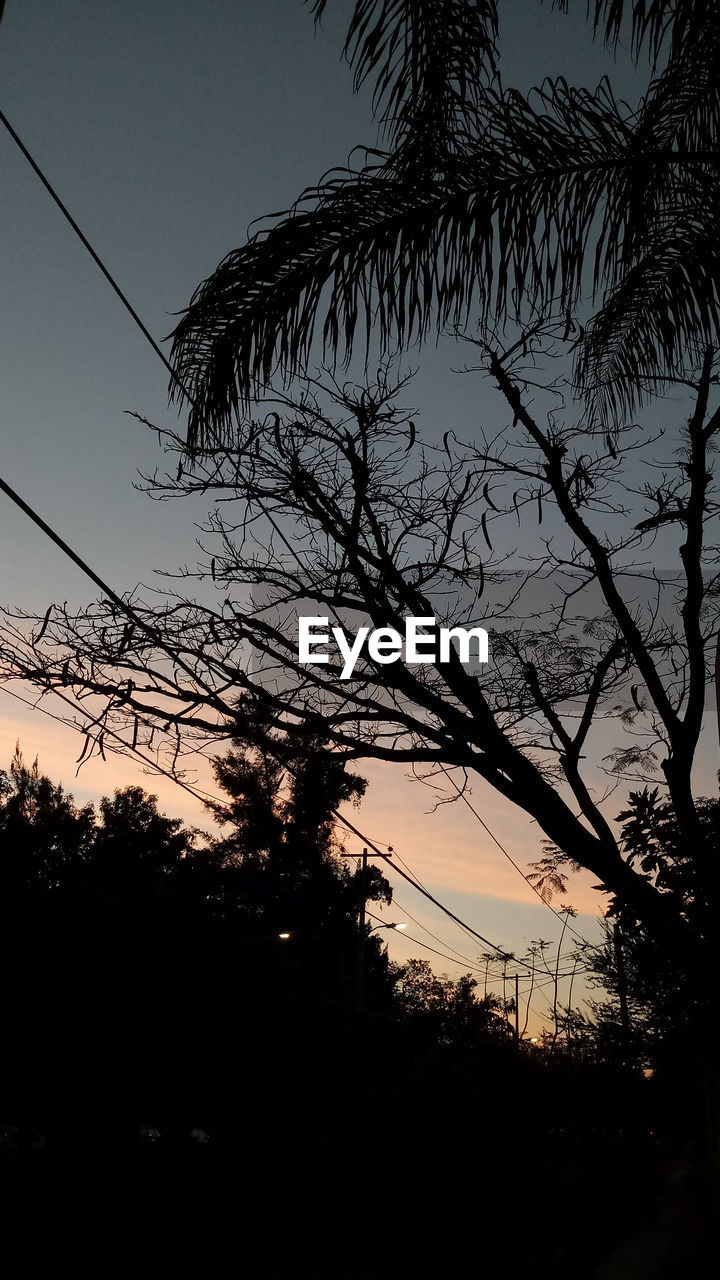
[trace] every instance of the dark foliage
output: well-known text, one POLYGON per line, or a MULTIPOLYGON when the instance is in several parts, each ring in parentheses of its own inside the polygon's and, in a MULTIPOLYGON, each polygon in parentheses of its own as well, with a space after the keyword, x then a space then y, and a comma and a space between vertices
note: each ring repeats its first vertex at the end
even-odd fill
MULTIPOLYGON (((477 1001, 473 979, 438 980, 418 961, 398 975, 394 999, 384 958, 369 947, 367 1003, 361 1015, 336 980, 343 933, 356 932, 352 876, 337 862, 326 805, 362 792, 363 784, 323 758, 315 743, 286 788, 276 768, 236 752, 218 762, 218 779, 226 786, 231 832, 209 850, 136 787, 118 792, 93 815, 17 758, 1 789, 0 832, 4 854, 13 849, 23 818, 33 835, 22 857, 39 871, 2 879, 5 1044, 0 1084, 0 1172, 6 1274, 19 1276, 72 1257, 74 1274, 92 1275, 113 1240, 113 1261, 137 1274, 224 1275, 240 1261, 249 1274, 384 1279, 409 1268, 423 1274, 458 1269, 475 1250, 474 1211, 477 1198, 494 1200, 523 1157, 523 1187, 492 1211, 498 1242, 510 1231, 517 1212, 547 1214, 561 1195, 571 1224, 542 1242, 519 1243, 506 1274, 571 1275, 575 1251, 614 1214, 616 1230, 631 1222, 626 1207, 634 1177, 650 1204, 654 1175, 648 1091, 601 1066, 585 1070, 518 1052, 492 997, 477 1001), (357 1249, 356 1187, 377 1187, 390 1179, 394 1185, 388 1211, 374 1212, 363 1250, 357 1249), (283 944, 272 934, 282 909, 297 911, 297 946, 283 944), (453 1225, 417 1207, 443 1203, 453 1168, 453 1225), (468 1151, 479 1161, 470 1180, 457 1172, 468 1151), (621 1152, 626 1172, 607 1177, 621 1152)), ((504 1258, 504 1245, 486 1243, 482 1257, 494 1266, 504 1258)))
POLYGON ((623 846, 629 860, 672 901, 694 931, 698 946, 691 956, 669 951, 618 902, 613 906, 606 944, 594 956, 595 970, 614 1002, 598 1008, 600 1037, 620 1056, 654 1067, 660 1062, 676 1072, 681 1059, 687 1068, 704 1057, 714 1039, 717 1004, 717 985, 714 962, 716 927, 712 904, 715 864, 720 848, 720 802, 715 799, 697 800, 696 807, 710 865, 709 869, 682 837, 672 806, 661 798, 658 788, 647 788, 630 794, 628 807, 617 816, 622 825, 623 846), (618 1000, 621 985, 626 990, 629 1013, 629 1032, 624 1035, 620 1020, 618 1000), (622 973, 618 968, 618 945, 614 940, 614 922, 620 927, 622 973))

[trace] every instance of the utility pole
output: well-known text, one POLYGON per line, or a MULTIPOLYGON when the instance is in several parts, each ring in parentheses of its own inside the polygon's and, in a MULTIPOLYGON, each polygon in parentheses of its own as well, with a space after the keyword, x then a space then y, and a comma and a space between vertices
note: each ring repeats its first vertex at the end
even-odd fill
MULTIPOLYGON (((360 893, 358 912, 357 934, 356 973, 356 1006, 359 1011, 363 1008, 364 1000, 367 938, 366 933, 366 909, 368 885, 368 847, 363 847, 359 871, 360 893)), ((384 855, 375 850, 372 855, 391 861, 391 856, 390 852, 384 855)), ((342 856, 358 856, 345 851, 342 856)))
POLYGON ((519 1021, 519 977, 517 973, 515 975, 515 1041, 516 1045, 519 1045, 520 1038, 519 1021))

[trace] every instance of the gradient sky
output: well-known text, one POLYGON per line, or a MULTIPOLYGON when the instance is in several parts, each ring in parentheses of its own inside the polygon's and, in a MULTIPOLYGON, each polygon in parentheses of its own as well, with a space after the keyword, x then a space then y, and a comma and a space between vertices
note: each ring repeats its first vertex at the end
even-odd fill
MULTIPOLYGON (((194 289, 228 251, 243 242, 251 219, 285 207, 329 167, 344 163, 353 145, 376 141, 366 98, 352 98, 348 71, 338 58, 350 0, 334 0, 318 33, 300 0, 23 0, 9 0, 0 32, 0 105, 156 337, 163 338, 194 289)), ((166 373, 3 130, 0 136, 2 474, 119 591, 151 578, 153 569, 194 561, 194 521, 204 514, 186 503, 154 505, 133 488, 138 469, 150 470, 162 460, 152 437, 125 410, 169 423, 166 373)), ((398 770, 374 764, 363 770, 373 783, 357 820, 372 839, 393 844, 421 879, 479 931, 518 953, 532 937, 555 938, 558 926, 460 803, 429 813, 434 797, 398 770)), ((612 68, 602 50, 592 46, 581 0, 569 18, 529 0, 511 0, 502 30, 504 80, 521 88, 559 74, 590 85, 610 68, 619 93, 634 98, 638 84, 625 57, 612 68)), ((159 794, 166 811, 207 826, 201 807, 164 779, 145 779, 131 760, 93 761, 74 778, 81 738, 0 692, 0 764, 8 762, 18 737, 27 759, 39 755, 41 768, 83 800, 138 780, 159 794)), ((54 598, 80 605, 94 594, 86 581, 5 498, 0 503, 3 556, 0 602, 43 611, 54 598)), ((445 345, 424 355, 413 401, 423 404, 422 426, 444 430, 451 388, 453 415, 471 423, 477 412, 478 384, 449 378, 458 350, 445 345)), ((478 782, 472 798, 518 862, 539 855, 539 831, 478 782)), ((408 889, 397 897, 447 944, 476 959, 479 948, 408 889)), ((567 897, 588 915, 579 922, 585 934, 596 936, 600 899, 585 876, 574 882, 567 897)), ((397 939, 393 955, 423 954, 397 939)), ((209 786, 208 766, 202 761, 197 778, 209 786)))

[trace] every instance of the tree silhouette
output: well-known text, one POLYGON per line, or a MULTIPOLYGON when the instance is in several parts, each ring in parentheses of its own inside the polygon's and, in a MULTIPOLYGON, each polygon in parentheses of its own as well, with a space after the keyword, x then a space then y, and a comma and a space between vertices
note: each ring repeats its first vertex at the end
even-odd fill
POLYGON ((183 859, 192 855, 193 847, 193 833, 184 828, 182 820, 169 818, 157 811, 157 796, 148 794, 140 786, 128 786, 115 792, 113 798, 103 797, 100 802, 100 821, 94 841, 93 858, 95 874, 108 887, 120 887, 124 894, 133 896, 147 889, 160 887, 179 871, 183 859))
MULTIPOLYGON (((607 926, 605 944, 590 956, 604 988, 615 997, 615 1003, 603 1011, 600 1025, 614 1035, 616 1051, 651 1065, 659 1053, 691 1058, 707 1038, 707 1020, 713 1018, 717 995, 714 973, 710 969, 716 926, 716 906, 691 848, 680 833, 675 812, 657 787, 631 792, 628 806, 618 815, 624 848, 631 863, 676 902, 701 944, 699 954, 682 956, 670 953, 618 903, 607 926), (629 1035, 624 1036, 617 1007, 621 987, 625 992, 629 1013, 629 1035), (618 972, 618 946, 622 954, 622 972, 618 972), (621 932, 615 937, 616 925, 621 932)), ((697 800, 698 819, 709 850, 720 847, 720 802, 716 799, 697 800)))
MULTIPOLYGON (((718 344, 717 245, 720 14, 715 3, 682 0, 670 8, 659 0, 600 0, 593 6, 594 32, 614 49, 629 30, 635 59, 648 54, 655 73, 635 108, 617 101, 607 80, 592 91, 549 80, 526 96, 501 84, 496 57, 497 12, 494 0, 357 0, 344 49, 357 87, 370 81, 384 151, 370 150, 361 166, 332 172, 302 194, 294 206, 225 258, 211 277, 198 288, 174 333, 172 396, 189 399, 189 447, 233 439, 235 412, 281 368, 291 374, 306 367, 317 327, 332 359, 347 358, 360 334, 376 336, 385 351, 423 338, 429 331, 463 329, 475 311, 484 322, 555 309, 576 329, 576 379, 605 412, 633 404, 669 376, 682 377, 703 344, 718 344)), ((322 0, 312 5, 318 18, 327 6, 322 0)))
MULTIPOLYGON (((283 975, 286 982, 289 967, 314 988, 314 999, 331 990, 349 999, 357 981, 359 913, 361 901, 390 903, 392 896, 388 882, 376 867, 354 872, 341 856, 345 849, 338 839, 334 813, 344 803, 359 803, 367 785, 363 779, 348 772, 343 757, 330 751, 318 735, 299 735, 280 742, 256 716, 248 722, 248 734, 254 744, 249 750, 247 740, 214 761, 215 778, 230 800, 225 808, 212 807, 216 818, 232 830, 213 844, 212 856, 218 867, 215 911, 259 939, 277 957, 277 941, 285 936, 283 975)), ((387 999, 391 986, 387 959, 376 938, 367 936, 364 959, 368 990, 387 999)))
POLYGON ((76 883, 91 855, 95 833, 94 811, 91 804, 77 809, 72 796, 39 772, 37 758, 31 767, 26 766, 18 743, 8 772, 0 770, 0 836, 2 840, 2 853, 0 857, 0 883, 3 900, 15 903, 19 894, 43 893, 76 883))
MULTIPOLYGON (((37 769, 26 767, 18 748, 9 772, 0 774, 0 918, 0 959, 7 976, 4 1011, 4 1058, 0 1074, 0 1114, 32 1113, 57 1131, 90 1124, 94 1110, 111 1133, 155 1119, 172 1125, 222 1112, 229 1124, 237 1111, 232 1075, 221 1084, 216 1077, 217 1063, 235 1060, 251 1039, 259 1045, 253 1060, 269 1073, 281 1069, 284 1036, 312 1027, 318 1055, 323 1050, 323 1017, 329 1021, 328 1036, 354 1009, 358 941, 359 875, 340 858, 330 808, 361 797, 366 785, 314 737, 293 754, 293 772, 261 768, 262 750, 237 747, 215 763, 219 782, 228 797, 222 839, 204 838, 158 810, 157 797, 131 786, 82 809, 37 769), (64 1050, 49 1074, 45 1065, 62 1040, 64 1050)), ((388 1009, 395 977, 378 943, 370 938, 366 956, 368 1007, 388 1009)), ((391 901, 388 882, 374 868, 364 889, 370 900, 391 901)))
POLYGON ((401 968, 398 978, 395 997, 401 1016, 409 1021, 415 1032, 428 1037, 432 1042, 465 1049, 482 1046, 489 1039, 504 1040, 510 1033, 506 1012, 497 996, 485 994, 480 999, 474 994, 479 983, 468 973, 455 980, 439 977, 433 973, 430 965, 425 960, 411 960, 401 968))
MULTIPOLYGON (((243 1257, 260 1274, 267 1274, 268 1240, 281 1216, 288 1243, 277 1248, 277 1275, 308 1257, 307 1275, 336 1276, 357 1254, 357 1211, 346 1190, 354 1177, 367 1186, 379 1167, 373 1142, 356 1140, 377 1125, 383 1149, 390 1140, 411 1168, 422 1168, 425 1192, 435 1202, 468 1145, 484 1154, 476 1175, 454 1191, 453 1231, 406 1232, 417 1206, 417 1180, 399 1178, 393 1214, 380 1214, 373 1226, 374 1256, 359 1277, 460 1270, 477 1244, 472 1207, 516 1174, 518 1149, 524 1151, 526 1174, 517 1193, 494 1211, 494 1226, 504 1242, 521 1212, 550 1214, 560 1196, 571 1226, 552 1236, 553 1275, 574 1275, 585 1232, 608 1242, 651 1184, 643 1137, 647 1101, 626 1079, 516 1050, 497 998, 478 998, 475 978, 438 979, 422 961, 411 961, 398 973, 395 1000, 374 1000, 371 1017, 354 1019, 319 970, 320 949, 293 952, 255 927, 272 919, 273 894, 259 893, 260 915, 250 913, 251 892, 233 874, 255 863, 281 896, 313 879, 339 932, 355 932, 351 875, 335 864, 328 805, 359 794, 363 785, 312 734, 295 746, 290 777, 283 780, 274 759, 260 767, 263 744, 254 721, 254 749, 244 742, 217 763, 231 829, 213 850, 203 850, 138 787, 103 800, 96 849, 83 858, 83 877, 45 879, 39 893, 34 875, 5 907, 0 949, 4 975, 0 1109, 0 1176, 6 1213, 5 1248, 16 1236, 23 1245, 38 1213, 50 1229, 52 1257, 78 1254, 78 1231, 100 1249, 115 1228, 128 1254, 195 1274, 224 1274, 234 1263, 241 1234, 243 1257), (186 912, 187 873, 197 890, 195 916, 186 912), (108 899, 109 871, 128 893, 108 899), (203 1146, 192 1141, 193 1131, 211 1137, 203 1146)), ((3 783, 0 818, 34 827, 40 812, 31 795, 51 796, 38 769, 26 769, 18 755, 3 783)), ((537 1265, 537 1241, 532 1237, 514 1249, 522 1273, 537 1265)), ((325 927, 301 893, 298 937, 306 925, 325 927)), ((74 803, 56 787, 52 792, 63 822, 74 803)), ((326 970, 334 951, 324 945, 326 970)))

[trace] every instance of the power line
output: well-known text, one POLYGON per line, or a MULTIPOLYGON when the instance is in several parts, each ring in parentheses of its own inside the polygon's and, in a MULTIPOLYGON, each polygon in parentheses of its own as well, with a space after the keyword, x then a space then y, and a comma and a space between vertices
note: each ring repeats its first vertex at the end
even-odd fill
MULTIPOLYGON (((454 963, 458 963, 451 955, 432 947, 409 934, 404 930, 401 931, 395 930, 397 932, 401 932, 401 936, 416 945, 421 947, 430 952, 454 963)), ((382 918, 368 911, 366 913, 371 919, 376 920, 380 923, 387 924, 382 918)), ((482 972, 479 968, 477 972, 482 972)))
MULTIPOLYGON (((124 749, 129 750, 150 768, 185 790, 196 799, 203 801, 203 795, 220 807, 223 803, 218 799, 205 792, 201 793, 179 779, 143 753, 137 748, 128 743, 112 730, 107 729, 106 733, 120 742, 124 749)), ((410 942, 455 964, 459 958, 481 976, 492 982, 503 981, 502 975, 487 973, 480 965, 457 952, 452 955, 432 947, 402 930, 402 936, 410 942)), ((67 727, 68 722, 38 702, 34 702, 5 687, 2 691, 33 710, 37 710, 67 727)), ((540 991, 554 983, 554 979, 544 975, 542 982, 536 982, 520 993, 526 995, 532 991, 540 991)), ((413 916, 404 905, 399 904, 403 913, 407 915, 426 932, 437 941, 443 942, 413 916)), ((71 707, 75 713, 86 714, 67 698, 57 692, 52 691, 71 707)), ((382 924, 386 923, 382 918, 368 911, 368 916, 382 924)), ((75 725, 76 730, 81 733, 87 733, 80 725, 75 725)), ((570 976, 569 974, 559 974, 558 979, 570 976)))
MULTIPOLYGON (((226 715, 228 710, 211 687, 165 642, 159 633, 142 619, 135 609, 120 597, 4 480, 0 477, 0 489, 58 546, 60 550, 78 566, 125 615, 182 669, 210 698, 212 705, 226 715)), ((473 929, 398 866, 395 870, 436 906, 473 936, 503 956, 506 954, 504 950, 473 929)), ((363 842, 373 848, 374 852, 380 856, 385 857, 377 846, 346 818, 334 810, 333 815, 339 820, 363 842)), ((281 762, 292 773, 292 769, 281 758, 281 762)))
MULTIPOLYGON (((395 863, 389 860, 388 855, 382 854, 377 846, 366 838, 346 818, 340 817, 345 826, 361 839, 399 875, 450 918, 463 927, 466 931, 492 949, 508 964, 513 964, 528 971, 529 973, 538 972, 537 967, 532 965, 520 958, 513 956, 508 952, 492 942, 463 921, 433 895, 409 874, 395 863)), ((563 974, 557 977, 569 975, 563 974)), ((513 976, 511 972, 508 976, 513 976)))
POLYGON ((440 764, 440 768, 455 789, 458 795, 470 810, 501 852, 540 900, 567 928, 580 942, 587 944, 587 940, 570 925, 569 920, 564 917, 547 901, 506 849, 492 831, 454 779, 444 765, 440 764))
MULTIPOLYGON (((531 971, 531 966, 523 961, 513 957, 504 949, 491 941, 467 924, 398 865, 392 864, 396 873, 409 883, 420 893, 437 907, 446 915, 460 925, 474 937, 493 950, 504 959, 531 971)), ((343 824, 379 856, 387 861, 389 856, 383 853, 373 842, 369 840, 346 818, 334 811, 332 815, 338 817, 343 824)))
MULTIPOLYGON (((414 874, 408 865, 392 846, 388 846, 390 853, 391 851, 398 861, 410 874, 414 874)), ((426 887, 418 877, 415 877, 424 889, 426 887)))
MULTIPOLYGON (((404 930, 400 931, 394 930, 404 939, 452 963, 457 964, 455 957, 445 952, 432 947, 421 940, 409 934, 404 930)), ((546 987, 554 984, 546 979, 543 983, 536 983, 532 986, 521 988, 519 994, 524 997, 531 992, 541 991, 546 987)), ((469 968, 475 972, 479 977, 484 979, 485 975, 483 968, 473 964, 469 964, 469 968)), ((499 983, 503 981, 502 975, 489 974, 488 983, 499 983)), ((380 918, 368 911, 367 915, 371 918, 383 923, 380 918)), ((513 979, 514 974, 507 974, 507 980, 513 979)), ((569 974, 559 975, 559 978, 568 978, 569 974)), ((529 980, 524 975, 524 980, 529 980)))
MULTIPOLYGON (((395 932, 401 937, 434 953, 455 964, 461 961, 484 978, 486 973, 482 966, 450 948, 449 951, 439 951, 409 934, 404 929, 400 930, 396 928, 395 932)), ((430 936, 442 944, 443 940, 439 938, 418 921, 393 894, 393 901, 400 909, 403 915, 407 915, 410 919, 430 936)), ((382 917, 376 916, 367 910, 367 915, 371 918, 383 923, 382 917)), ((488 975, 488 980, 496 981, 500 980, 497 975, 488 975)))
MULTIPOLYGON (((64 217, 87 251, 155 353, 169 373, 173 384, 177 387, 183 398, 196 408, 196 402, 187 390, 176 371, 129 300, 127 296, 92 245, 56 191, 1 109, 0 120, 64 217)), ((262 502, 258 498, 258 505, 287 549, 293 552, 293 548, 262 502)))
MULTIPOLYGON (((422 890, 426 890, 426 886, 415 874, 406 862, 402 858, 395 848, 391 845, 387 845, 388 851, 392 853, 394 858, 413 877, 422 890)), ((461 923, 459 926, 464 933, 469 933, 465 925, 461 923)), ((430 930, 424 929, 430 936, 435 937, 437 941, 443 941, 437 938, 430 930)), ((426 927, 420 925, 421 929, 426 927)), ((467 936, 473 936, 471 933, 467 936)), ((396 866, 396 863, 391 864, 396 866)), ((415 923, 420 923, 416 920, 415 923)), ((454 948, 449 949, 454 951, 454 948)))
POLYGON ((3 112, 0 109, 0 120, 39 179, 117 296, 156 354, 168 370, 173 380, 185 397, 186 393, 174 369, 133 306, 83 232, 3 112))
MULTIPOLYGON (((393 901, 408 918, 429 936, 446 948, 447 953, 451 951, 452 955, 445 958, 455 958, 463 963, 468 965, 490 981, 502 981, 502 974, 498 974, 485 969, 478 961, 459 952, 442 938, 432 932, 428 927, 415 917, 411 913, 405 904, 398 899, 395 893, 393 893, 393 901)), ((573 953, 569 953, 560 957, 562 962, 571 957, 573 953)), ((566 977, 571 975, 572 971, 560 973, 557 977, 566 977)), ((402 936, 411 937, 404 930, 402 936)), ((543 970, 539 970, 538 972, 545 974, 543 970)), ((409 870, 408 864, 403 864, 409 870)), ((394 855, 398 856, 394 850, 394 855)), ((422 883, 418 879, 418 884, 422 883)))
MULTIPOLYGON (((400 937, 433 953, 453 963, 457 963, 455 957, 445 952, 432 947, 404 931, 395 929, 395 931, 400 937)), ((473 962, 467 962, 480 976, 484 977, 484 969, 480 966, 473 962)), ((389 924, 379 916, 367 910, 366 914, 372 919, 377 921, 382 924, 389 924)), ((490 980, 498 981, 497 975, 490 975, 490 980)), ((403 913, 409 915, 405 907, 401 907, 403 913)), ((539 984, 535 984, 535 990, 540 989, 539 984)), ((420 924, 416 920, 415 924, 420 924)), ((421 924, 420 928, 425 928, 421 924)), ((442 941, 440 938, 435 940, 442 941)), ((434 937, 435 935, 429 934, 434 937)))
MULTIPOLYGON (((223 808, 223 801, 200 788, 195 789, 148 756, 137 747, 125 741, 122 736, 108 726, 103 726, 102 734, 118 741, 125 751, 130 752, 153 771, 166 778, 204 804, 210 803, 223 808)), ((6 686, 2 686, 2 692, 22 703, 34 711, 38 711, 66 727, 70 727, 68 720, 54 713, 50 709, 19 694, 6 686)), ((52 690, 53 694, 64 702, 77 714, 89 716, 90 715, 57 690, 52 690)), ((76 724, 71 725, 76 731, 87 737, 96 721, 91 721, 86 728, 76 724)))
POLYGON ((478 964, 477 959, 473 960, 457 951, 413 916, 406 906, 398 900, 395 894, 393 894, 393 902, 397 904, 403 913, 409 917, 412 921, 432 938, 443 945, 456 956, 460 960, 483 972, 482 966, 478 964))
MULTIPOLYGON (((392 853, 394 858, 416 879, 418 884, 424 889, 426 887, 420 879, 415 874, 405 861, 401 857, 397 850, 391 845, 387 845, 388 850, 392 853)), ((444 942, 440 939, 424 926, 417 921, 415 921, 420 927, 432 937, 433 937, 438 941, 444 942)), ((572 952, 568 952, 561 958, 565 960, 569 959, 574 953, 572 952)), ((459 925, 465 934, 467 931, 464 925, 459 925)), ((450 950, 454 950, 455 948, 449 947, 450 950)), ((449 944, 444 943, 444 945, 449 946, 449 944)), ((406 913, 409 915, 411 914, 408 912, 406 913)), ((409 918, 414 919, 412 916, 409 918)), ((391 864, 395 866, 395 863, 391 864)), ((404 907, 403 910, 407 910, 404 907)), ((459 955, 461 953, 455 953, 459 955)))

